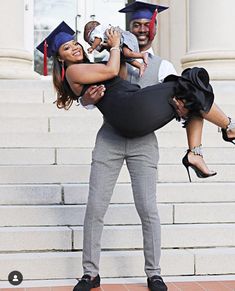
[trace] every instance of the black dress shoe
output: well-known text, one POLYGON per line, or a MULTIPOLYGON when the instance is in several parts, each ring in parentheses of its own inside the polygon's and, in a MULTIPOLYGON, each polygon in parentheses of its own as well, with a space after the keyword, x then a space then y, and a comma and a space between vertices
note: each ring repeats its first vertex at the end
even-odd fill
POLYGON ((89 291, 93 288, 99 287, 100 285, 100 278, 99 273, 96 277, 91 280, 91 276, 89 275, 85 275, 82 277, 74 288, 73 291, 89 291))
POLYGON ((168 289, 166 285, 161 277, 157 275, 153 276, 152 277, 147 279, 148 289, 149 287, 150 291, 167 291, 168 289))

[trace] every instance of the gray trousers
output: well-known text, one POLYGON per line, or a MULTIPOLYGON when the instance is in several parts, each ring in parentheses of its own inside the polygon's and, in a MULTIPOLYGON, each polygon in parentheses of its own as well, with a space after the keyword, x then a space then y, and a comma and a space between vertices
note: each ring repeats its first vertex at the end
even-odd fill
POLYGON ((159 157, 157 140, 154 133, 138 138, 128 139, 117 134, 113 128, 108 124, 104 123, 97 135, 95 147, 93 151, 90 177, 89 194, 84 223, 83 260, 83 265, 84 273, 93 277, 97 275, 99 271, 99 264, 101 248, 101 237, 103 229, 103 220, 112 196, 114 187, 124 161, 125 160, 130 175, 135 205, 141 220, 142 226, 145 263, 145 272, 148 277, 161 274, 159 265, 161 244, 160 229, 160 222, 156 202, 156 189, 157 165, 159 157))

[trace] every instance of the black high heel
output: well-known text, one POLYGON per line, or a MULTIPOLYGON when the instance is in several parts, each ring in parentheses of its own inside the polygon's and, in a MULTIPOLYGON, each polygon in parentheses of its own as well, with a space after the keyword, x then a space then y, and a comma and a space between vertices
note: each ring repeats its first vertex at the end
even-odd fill
POLYGON ((198 155, 202 156, 201 150, 200 146, 198 147, 196 147, 193 149, 192 150, 188 149, 186 155, 183 157, 182 162, 186 169, 188 174, 189 180, 191 182, 192 182, 189 170, 189 167, 191 167, 195 172, 198 178, 207 178, 213 176, 217 174, 216 172, 209 173, 205 173, 196 166, 189 162, 188 158, 188 154, 191 152, 192 152, 196 155, 198 155))
POLYGON ((226 142, 230 142, 234 144, 235 144, 235 137, 233 138, 228 137, 227 133, 229 129, 230 130, 231 130, 235 128, 235 121, 233 120, 229 117, 229 124, 225 129, 223 128, 221 129, 222 133, 222 137, 226 142))

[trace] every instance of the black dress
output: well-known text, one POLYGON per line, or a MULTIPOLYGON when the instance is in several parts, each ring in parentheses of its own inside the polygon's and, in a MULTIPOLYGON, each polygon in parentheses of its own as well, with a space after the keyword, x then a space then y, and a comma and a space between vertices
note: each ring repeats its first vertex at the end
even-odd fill
MULTIPOLYGON (((169 75, 162 83, 155 85, 146 87, 141 89, 138 85, 130 83, 118 77, 112 79, 104 82, 106 89, 104 97, 96 104, 97 108, 101 111, 107 121, 122 135, 131 138, 142 136, 154 131, 162 127, 168 123, 173 119, 178 117, 172 102, 174 96, 185 101, 185 106, 189 111, 188 120, 194 115, 200 115, 200 111, 208 112, 214 100, 214 96, 212 88, 209 82, 209 77, 207 71, 202 68, 193 68, 184 70, 181 76, 169 75)), ((87 88, 89 86, 84 86, 83 93, 87 88)))

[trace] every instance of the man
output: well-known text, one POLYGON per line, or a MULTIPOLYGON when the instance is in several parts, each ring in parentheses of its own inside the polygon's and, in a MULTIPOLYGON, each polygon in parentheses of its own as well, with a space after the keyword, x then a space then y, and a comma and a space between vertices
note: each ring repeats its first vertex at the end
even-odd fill
MULTIPOLYGON (((74 291, 87 291, 93 288, 100 286, 99 267, 99 263, 101 247, 101 238, 103 227, 103 219, 108 207, 113 191, 116 182, 124 161, 125 160, 130 175, 135 204, 136 208, 141 220, 143 233, 144 243, 145 271, 147 276, 147 283, 150 291, 166 291, 167 287, 160 275, 160 268, 159 264, 161 247, 160 236, 160 222, 156 202, 156 187, 157 165, 159 157, 157 140, 154 133, 149 134, 140 138, 128 139, 120 135, 105 121, 97 135, 95 147, 93 152, 90 179, 89 195, 88 200, 84 224, 83 263, 84 275, 74 288, 74 291)), ((145 51, 149 52, 148 65, 143 77, 139 78, 138 74, 138 70, 134 71, 129 66, 128 70, 129 80, 134 83, 138 83, 142 87, 155 84, 159 82, 165 77, 170 74, 176 74, 173 65, 167 61, 155 56, 151 47, 153 39, 156 33, 155 21, 156 15, 156 10, 160 12, 168 8, 137 1, 129 5, 119 12, 131 13, 130 31, 135 34, 138 40, 140 51, 145 51)), ((102 86, 93 87, 88 88, 89 92, 81 98, 82 105, 95 104, 103 95, 104 89, 102 86)))

